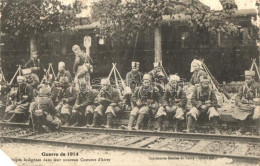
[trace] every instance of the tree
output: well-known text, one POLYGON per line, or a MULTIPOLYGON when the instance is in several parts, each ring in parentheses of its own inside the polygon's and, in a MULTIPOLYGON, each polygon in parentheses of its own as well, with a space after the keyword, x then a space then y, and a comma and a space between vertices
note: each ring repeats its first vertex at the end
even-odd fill
POLYGON ((66 30, 75 24, 76 18, 76 14, 80 13, 81 9, 81 1, 76 1, 73 5, 73 7, 69 6, 62 5, 61 1, 55 0, 2 0, 1 3, 1 32, 9 35, 13 38, 20 37, 30 38, 30 44, 31 52, 36 50, 36 39, 40 37, 44 37, 49 36, 57 32, 62 32, 60 31, 66 30))
MULTIPOLYGON (((197 0, 123 0, 101 0, 93 4, 93 18, 99 21, 102 24, 99 28, 99 34, 104 37, 111 38, 115 38, 118 40, 127 41, 135 37, 137 33, 145 30, 152 27, 155 31, 155 36, 157 36, 158 40, 155 40, 155 46, 160 47, 160 36, 157 34, 160 30, 160 26, 163 21, 165 16, 169 16, 172 20, 179 14, 187 16, 186 23, 191 27, 198 28, 198 27, 207 29, 211 34, 215 34, 221 32, 232 34, 238 34, 240 26, 234 24, 233 21, 234 10, 229 10, 233 5, 224 4, 227 6, 231 6, 221 11, 213 11, 209 8, 204 5, 197 0)), ((161 60, 161 51, 156 50, 155 51, 159 55, 155 55, 155 61, 161 60)))

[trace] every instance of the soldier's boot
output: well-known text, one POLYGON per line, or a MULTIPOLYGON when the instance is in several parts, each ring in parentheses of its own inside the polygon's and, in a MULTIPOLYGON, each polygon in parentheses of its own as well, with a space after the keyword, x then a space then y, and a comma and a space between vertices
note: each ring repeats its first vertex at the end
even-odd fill
POLYGON ((245 131, 245 124, 241 121, 237 124, 240 126, 238 130, 236 131, 236 135, 242 135, 245 131))
POLYGON ((72 124, 70 125, 72 126, 78 126, 79 122, 79 120, 77 114, 78 113, 73 113, 71 118, 71 122, 75 122, 72 124))
POLYGON ((95 111, 93 118, 93 122, 91 126, 92 127, 96 127, 98 122, 99 116, 100 115, 96 112, 95 111))
POLYGON ((180 121, 179 119, 175 119, 174 126, 174 132, 178 132, 179 131, 179 127, 180 121))
POLYGON ((5 122, 11 122, 15 121, 15 120, 18 116, 19 115, 15 113, 5 122))
POLYGON ((93 114, 91 113, 87 113, 86 116, 86 127, 92 126, 91 125, 93 122, 93 114))
POLYGON ((215 134, 220 135, 221 135, 220 128, 218 121, 218 117, 212 117, 211 119, 215 132, 215 134))
POLYGON ((135 118, 135 116, 131 115, 130 115, 128 123, 128 128, 126 129, 131 130, 132 130, 132 128, 135 118))
POLYGON ((138 130, 140 130, 140 126, 143 121, 145 117, 145 115, 143 114, 139 114, 138 117, 135 128, 133 129, 138 130))
POLYGON ((256 127, 256 134, 259 135, 260 135, 260 119, 256 119, 255 121, 254 119, 254 123, 256 127))
POLYGON ((42 125, 42 128, 44 132, 49 133, 51 132, 48 126, 44 125, 42 125))
POLYGON ((7 120, 7 119, 9 115, 9 113, 5 113, 3 117, 2 122, 8 121, 7 120))
POLYGON ((113 114, 111 113, 107 113, 107 126, 106 124, 105 128, 112 128, 112 126, 113 114))
POLYGON ((66 114, 62 116, 64 116, 64 125, 62 126, 69 126, 69 123, 70 115, 66 114))
POLYGON ((195 120, 192 116, 188 116, 187 121, 187 128, 186 132, 189 133, 193 132, 192 131, 192 127, 195 120))
POLYGON ((157 131, 162 131, 162 126, 164 118, 165 117, 162 116, 158 117, 157 121, 157 125, 158 125, 157 131))

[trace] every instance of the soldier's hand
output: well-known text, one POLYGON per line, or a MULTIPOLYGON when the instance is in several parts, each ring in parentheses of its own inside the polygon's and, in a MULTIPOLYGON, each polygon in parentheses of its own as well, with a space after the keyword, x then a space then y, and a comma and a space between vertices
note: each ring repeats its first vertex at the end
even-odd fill
POLYGON ((237 106, 241 106, 242 104, 243 103, 239 102, 238 101, 237 106))
POLYGON ((20 102, 16 102, 15 105, 20 105, 22 103, 20 102))
POLYGON ((79 105, 75 104, 74 107, 74 109, 78 109, 79 107, 79 105))
POLYGON ((139 100, 136 102, 137 106, 141 106, 142 104, 143 103, 139 100))
POLYGON ((201 108, 202 109, 204 110, 208 107, 206 105, 202 105, 201 108))
POLYGON ((170 107, 168 106, 165 107, 166 111, 166 112, 170 111, 170 107))

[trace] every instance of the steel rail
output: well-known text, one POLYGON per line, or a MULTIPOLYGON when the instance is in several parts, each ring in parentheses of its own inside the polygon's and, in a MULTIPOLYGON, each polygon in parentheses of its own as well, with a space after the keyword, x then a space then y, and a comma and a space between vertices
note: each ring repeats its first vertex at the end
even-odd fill
POLYGON ((15 137, 4 137, 6 136, 0 138, 4 140, 4 141, 26 143, 44 144, 60 146, 65 146, 83 148, 88 148, 88 147, 100 149, 121 150, 132 151, 136 152, 137 151, 142 152, 157 153, 161 153, 169 155, 170 154, 174 155, 191 156, 196 157, 199 159, 208 158, 212 159, 213 158, 231 158, 236 161, 242 162, 255 163, 259 163, 259 157, 253 156, 245 156, 233 155, 225 154, 209 153, 197 152, 187 151, 167 150, 156 149, 148 148, 142 148, 122 146, 108 145, 103 145, 84 143, 76 143, 57 141, 50 140, 36 139, 21 138, 15 137))
MULTIPOLYGON (((258 136, 246 136, 226 135, 205 134, 203 133, 185 133, 167 132, 163 131, 159 132, 155 131, 139 130, 140 131, 132 130, 133 131, 118 129, 113 129, 97 128, 77 127, 61 127, 62 132, 63 131, 77 131, 84 132, 97 133, 118 134, 129 135, 148 136, 152 136, 171 137, 175 138, 196 139, 200 139, 198 140, 205 139, 209 140, 234 141, 242 141, 256 143, 260 143, 260 137, 258 136)), ((0 123, 0 126, 11 127, 22 127, 27 128, 31 127, 27 124, 11 123, 0 123)))

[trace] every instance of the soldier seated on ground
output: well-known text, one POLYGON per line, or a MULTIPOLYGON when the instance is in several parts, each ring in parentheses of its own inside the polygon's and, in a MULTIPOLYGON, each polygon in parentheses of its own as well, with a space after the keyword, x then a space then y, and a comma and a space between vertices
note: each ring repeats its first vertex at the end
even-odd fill
POLYGON ((53 75, 51 74, 46 74, 48 75, 44 75, 43 82, 42 86, 43 85, 46 85, 47 86, 51 89, 51 93, 49 97, 52 99, 52 100, 54 104, 57 97, 58 90, 57 88, 53 82, 53 75))
POLYGON ((39 91, 39 95, 36 98, 31 109, 32 113, 32 115, 30 119, 30 123, 33 125, 35 130, 40 131, 48 132, 59 129, 61 125, 61 121, 60 120, 57 116, 57 112, 58 113, 53 104, 53 102, 51 98, 51 91, 50 87, 46 85, 42 85, 39 91))
POLYGON ((76 90, 75 89, 72 85, 69 84, 68 79, 67 77, 61 77, 59 81, 62 89, 57 93, 59 103, 56 107, 56 108, 60 114, 60 117, 63 125, 67 126, 70 125, 70 118, 72 113, 72 109, 75 103, 76 98, 77 94, 76 90))
POLYGON ((28 117, 29 113, 29 105, 33 98, 33 90, 32 86, 26 83, 26 80, 24 76, 18 76, 17 78, 17 82, 19 86, 17 92, 14 97, 11 105, 10 105, 6 108, 4 118, 3 116, 3 121, 12 122, 14 122, 21 121, 21 119, 25 119, 28 117))
POLYGON ((106 128, 111 128, 112 126, 112 122, 113 118, 117 117, 118 113, 119 113, 120 109, 118 106, 118 104, 120 100, 120 98, 118 90, 113 88, 111 85, 109 80, 107 79, 102 79, 101 82, 101 89, 99 94, 98 97, 97 95, 99 104, 94 111, 93 124, 90 126, 95 127, 101 123, 102 117, 102 116, 106 115, 107 121, 106 128))
POLYGON ((132 126, 137 116, 137 120, 136 125, 134 129, 139 131, 141 125, 145 119, 153 118, 155 114, 158 109, 160 99, 160 95, 159 91, 152 83, 152 79, 150 75, 148 74, 144 74, 143 79, 143 84, 139 87, 136 89, 131 98, 133 103, 134 108, 132 110, 130 114, 128 125, 128 130, 132 130, 132 126))
POLYGON ((187 123, 187 132, 191 132, 192 130, 193 122, 197 121, 200 116, 207 116, 212 123, 214 127, 215 131, 216 134, 220 134, 219 126, 218 121, 219 114, 216 109, 217 105, 217 99, 215 94, 213 90, 209 87, 210 82, 210 78, 207 76, 201 76, 200 79, 200 86, 196 87, 196 88, 191 99, 192 106, 191 110, 187 113, 188 122, 187 123))
POLYGON ((2 119, 2 117, 3 117, 7 102, 7 95, 10 91, 11 89, 10 85, 6 84, 8 83, 4 81, 3 76, 0 72, 0 119, 2 119))
POLYGON ((177 75, 171 75, 169 79, 169 83, 166 86, 164 94, 162 98, 162 105, 159 109, 155 117, 156 119, 157 117, 158 127, 158 131, 162 131, 162 124, 165 118, 166 117, 169 122, 169 124, 174 121, 175 125, 174 131, 178 133, 178 128, 180 124, 180 122, 184 122, 185 108, 187 102, 186 95, 182 88, 178 85, 179 80, 180 82, 180 77, 177 75))
POLYGON ((81 83, 80 81, 80 91, 77 95, 76 101, 72 111, 72 115, 71 119, 74 124, 72 125, 77 126, 84 125, 89 126, 92 124, 93 114, 94 110, 96 107, 94 103, 95 97, 96 97, 93 91, 89 85, 88 86, 86 81, 82 81, 81 83))
POLYGON ((240 127, 237 133, 239 135, 240 135, 245 132, 245 127, 248 122, 253 121, 256 123, 258 135, 259 133, 259 129, 260 109, 260 84, 255 81, 254 79, 255 75, 255 71, 251 71, 247 70, 249 71, 245 71, 245 84, 240 88, 238 93, 235 99, 235 103, 236 105, 233 112, 232 117, 238 120, 239 120, 239 127, 240 127))

